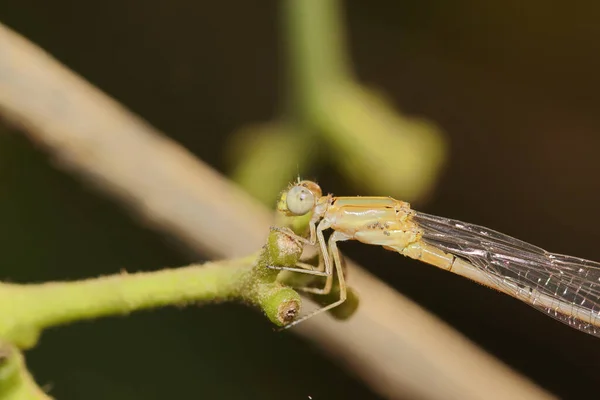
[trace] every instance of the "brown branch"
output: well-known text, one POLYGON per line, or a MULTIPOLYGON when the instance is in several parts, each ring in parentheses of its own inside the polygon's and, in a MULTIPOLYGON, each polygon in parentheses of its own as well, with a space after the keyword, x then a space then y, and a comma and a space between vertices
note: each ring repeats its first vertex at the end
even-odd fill
MULTIPOLYGON (((17 34, 0 25, 0 113, 11 122, 20 126, 31 139, 42 144, 60 165, 96 184, 115 199, 126 204, 147 223, 180 239, 192 249, 216 257, 236 257, 256 251, 265 241, 271 219, 269 212, 183 148, 166 137, 17 34)), ((376 391, 388 398, 463 399, 550 398, 548 394, 481 350, 455 331, 354 264, 349 263, 351 284, 360 292, 361 304, 356 315, 347 322, 337 322, 328 317, 313 318, 292 331, 310 340, 365 381, 376 391)))

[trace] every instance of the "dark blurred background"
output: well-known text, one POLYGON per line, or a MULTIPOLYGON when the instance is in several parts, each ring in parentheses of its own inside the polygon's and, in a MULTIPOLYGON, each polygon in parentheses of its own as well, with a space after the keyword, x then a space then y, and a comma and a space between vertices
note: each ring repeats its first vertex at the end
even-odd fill
MULTIPOLYGON (((449 144, 449 159, 434 193, 414 207, 423 211, 481 224, 556 252, 600 260, 597 226, 600 222, 598 174, 600 170, 600 96, 600 4, 590 1, 565 3, 541 1, 394 1, 344 2, 348 39, 354 68, 361 81, 383 90, 403 113, 432 119, 445 131, 449 144)), ((105 1, 101 2, 6 0, 0 2, 0 19, 221 171, 229 169, 224 157, 228 135, 245 124, 268 120, 280 110, 282 66, 279 2, 105 1)), ((52 384, 52 394, 61 399, 141 398, 288 399, 377 398, 367 387, 294 335, 277 333, 260 314, 242 306, 220 305, 180 310, 168 309, 71 325, 46 332, 37 348, 27 353, 28 363, 39 384, 52 384)), ((58 170, 20 134, 3 125, 0 140, 0 221, 2 279, 20 282, 83 278, 120 271, 150 270, 198 261, 161 235, 138 226, 123 209, 58 170)), ((500 359, 562 398, 579 398, 596 392, 600 370, 600 340, 562 325, 523 304, 463 279, 377 248, 353 243, 342 246, 345 253, 440 317, 500 359)), ((317 175, 325 190, 344 195, 363 194, 323 164, 317 175)))

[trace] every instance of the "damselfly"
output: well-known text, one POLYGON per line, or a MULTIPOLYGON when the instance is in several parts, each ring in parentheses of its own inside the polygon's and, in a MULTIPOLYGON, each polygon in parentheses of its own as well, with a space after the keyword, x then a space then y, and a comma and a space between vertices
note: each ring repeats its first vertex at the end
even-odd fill
POLYGON ((300 216, 312 213, 309 225, 310 231, 308 239, 288 232, 302 242, 318 246, 321 260, 320 267, 314 270, 292 267, 273 267, 327 277, 324 288, 307 288, 312 293, 327 294, 331 290, 334 267, 339 280, 340 299, 288 325, 292 326, 321 312, 329 310, 345 301, 347 292, 337 241, 356 240, 368 244, 377 245, 465 277, 510 295, 570 326, 600 338, 600 263, 566 255, 554 254, 522 241, 483 227, 412 210, 408 203, 387 197, 336 197, 322 194, 320 187, 312 181, 300 181, 290 186, 283 194, 278 206, 279 211, 289 216, 300 216), (327 228, 333 231, 326 243, 323 233, 327 228))

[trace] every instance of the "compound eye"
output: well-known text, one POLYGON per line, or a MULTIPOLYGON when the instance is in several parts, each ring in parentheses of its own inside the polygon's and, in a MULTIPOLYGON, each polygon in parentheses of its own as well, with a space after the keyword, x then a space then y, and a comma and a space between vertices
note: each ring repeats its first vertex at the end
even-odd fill
POLYGON ((314 208, 315 202, 315 197, 313 193, 305 187, 301 186, 293 186, 288 192, 286 197, 287 207, 290 212, 295 215, 302 215, 306 214, 314 208))

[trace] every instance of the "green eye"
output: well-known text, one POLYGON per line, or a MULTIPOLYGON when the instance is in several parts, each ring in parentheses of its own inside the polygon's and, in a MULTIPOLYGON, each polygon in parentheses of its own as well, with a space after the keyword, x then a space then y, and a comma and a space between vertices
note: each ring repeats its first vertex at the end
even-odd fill
POLYGON ((315 197, 313 193, 305 187, 301 186, 295 186, 288 191, 286 201, 288 210, 293 214, 298 215, 302 215, 306 214, 314 208, 315 202, 315 197))

